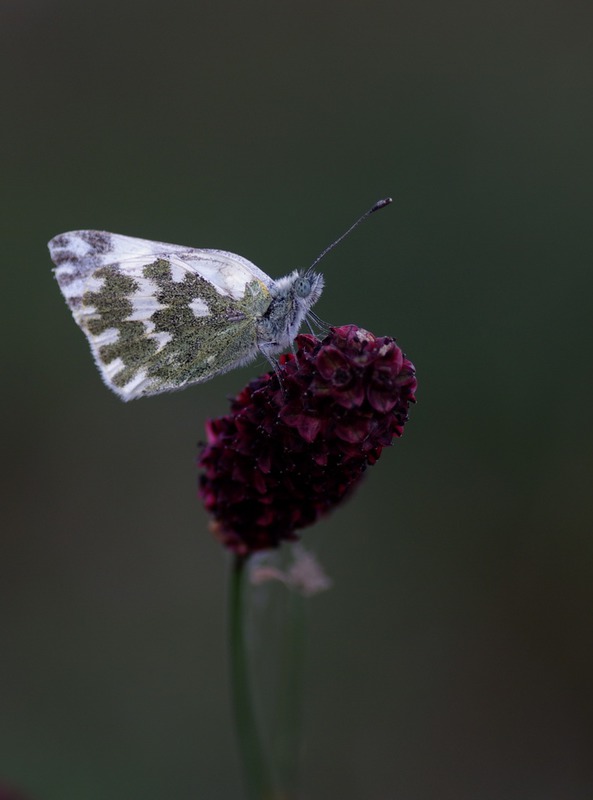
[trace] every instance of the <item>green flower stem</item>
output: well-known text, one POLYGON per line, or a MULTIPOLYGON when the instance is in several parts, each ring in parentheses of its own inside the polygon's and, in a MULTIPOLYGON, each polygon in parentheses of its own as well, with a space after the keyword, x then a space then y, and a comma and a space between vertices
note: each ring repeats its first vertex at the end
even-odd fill
POLYGON ((257 726, 250 679, 248 657, 245 639, 244 578, 246 570, 247 557, 235 556, 230 584, 229 622, 232 702, 239 749, 243 764, 248 800, 273 800, 278 797, 274 791, 257 726))

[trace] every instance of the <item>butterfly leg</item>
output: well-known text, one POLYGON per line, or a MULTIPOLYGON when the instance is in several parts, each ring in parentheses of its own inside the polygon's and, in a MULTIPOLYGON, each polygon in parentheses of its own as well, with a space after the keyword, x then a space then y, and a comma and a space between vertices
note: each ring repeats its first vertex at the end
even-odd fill
POLYGON ((326 322, 319 317, 315 312, 309 310, 306 317, 306 322, 313 336, 319 337, 315 331, 312 324, 313 323, 318 327, 321 334, 325 336, 329 331, 331 326, 326 322))
POLYGON ((281 373, 281 369, 279 361, 268 351, 265 344, 259 346, 260 352, 269 363, 271 366, 278 380, 281 389, 284 390, 281 373))

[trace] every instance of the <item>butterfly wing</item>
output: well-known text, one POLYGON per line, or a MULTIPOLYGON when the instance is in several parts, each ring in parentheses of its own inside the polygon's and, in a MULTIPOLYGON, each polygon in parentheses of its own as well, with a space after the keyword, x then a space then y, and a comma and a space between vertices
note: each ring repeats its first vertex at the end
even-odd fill
POLYGON ((201 382, 250 360, 257 354, 256 333, 257 320, 270 304, 272 279, 245 258, 224 251, 196 249, 96 231, 76 231, 58 235, 48 243, 58 283, 76 321, 88 338, 95 361, 106 384, 124 400, 182 388, 192 383, 201 382))

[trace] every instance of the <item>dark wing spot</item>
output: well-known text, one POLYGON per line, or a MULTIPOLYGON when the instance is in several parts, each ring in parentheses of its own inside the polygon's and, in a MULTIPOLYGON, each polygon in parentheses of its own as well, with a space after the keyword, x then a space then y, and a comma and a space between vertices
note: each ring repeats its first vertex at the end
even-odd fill
POLYGON ((83 240, 90 245, 93 250, 98 254, 104 254, 109 252, 112 248, 112 241, 111 234, 105 232, 95 231, 83 231, 80 235, 83 240))
POLYGON ((54 251, 52 260, 56 266, 59 266, 65 262, 76 262, 80 260, 73 252, 66 250, 62 250, 58 252, 54 251))
POLYGON ((236 309, 230 309, 226 311, 224 315, 227 321, 232 322, 240 321, 246 319, 246 314, 236 309))
POLYGON ((56 277, 61 288, 65 288, 75 281, 79 278, 79 272, 68 273, 63 270, 57 271, 56 269, 55 273, 56 277))

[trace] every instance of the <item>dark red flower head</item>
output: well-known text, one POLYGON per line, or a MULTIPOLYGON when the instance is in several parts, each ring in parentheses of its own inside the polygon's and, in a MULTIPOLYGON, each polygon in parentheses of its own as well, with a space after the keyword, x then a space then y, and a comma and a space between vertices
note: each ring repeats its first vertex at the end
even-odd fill
POLYGON ((391 338, 377 336, 353 325, 332 329, 323 342, 310 335, 298 335, 296 360, 291 354, 281 357, 280 380, 272 372, 253 381, 232 401, 231 414, 207 422, 207 442, 199 462, 205 471, 200 480, 200 492, 207 510, 213 515, 213 530, 223 544, 239 554, 277 547, 282 540, 295 540, 295 531, 311 524, 341 501, 356 486, 367 466, 376 462, 383 448, 402 434, 409 403, 415 401, 416 380, 414 367, 391 338))

